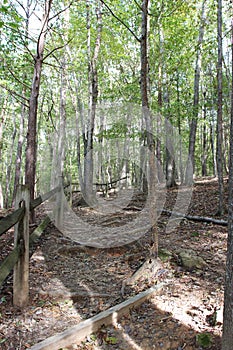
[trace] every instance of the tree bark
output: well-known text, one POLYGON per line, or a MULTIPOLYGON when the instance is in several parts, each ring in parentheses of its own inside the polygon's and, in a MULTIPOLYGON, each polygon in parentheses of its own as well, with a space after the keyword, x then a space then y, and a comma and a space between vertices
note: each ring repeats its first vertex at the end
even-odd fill
POLYGON ((222 346, 222 350, 231 350, 233 342, 233 279, 233 218, 233 19, 232 17, 231 29, 232 41, 231 45, 232 55, 232 76, 231 99, 231 115, 230 138, 230 151, 229 158, 230 162, 229 179, 229 196, 228 219, 228 231, 227 254, 226 265, 225 284, 224 301, 223 324, 222 346))
MULTIPOLYGON (((199 30, 198 47, 197 45, 196 62, 195 70, 194 85, 194 89, 193 110, 192 117, 190 125, 189 144, 189 160, 191 161, 193 173, 195 172, 195 149, 196 137, 197 125, 199 109, 199 84, 200 80, 201 62, 201 49, 204 37, 204 29, 206 20, 205 13, 205 6, 206 0, 203 0, 202 6, 201 17, 201 22, 199 30)), ((191 181, 189 172, 190 168, 191 167, 187 166, 186 170, 185 181, 187 185, 191 181)))
MULTIPOLYGON (((45 9, 42 21, 41 31, 37 43, 37 52, 34 58, 34 68, 29 105, 28 127, 27 136, 26 156, 25 173, 25 183, 29 186, 30 192, 30 197, 32 201, 34 198, 35 187, 36 169, 36 164, 37 144, 36 140, 37 132, 37 119, 38 101, 42 68, 46 36, 48 28, 49 16, 52 4, 52 0, 45 0, 45 9)), ((31 218, 33 221, 33 214, 31 218)))
POLYGON ((181 129, 181 118, 180 113, 180 97, 179 80, 179 73, 177 70, 176 93, 177 91, 177 103, 178 123, 179 141, 179 173, 180 183, 183 184, 184 182, 184 172, 182 156, 182 146, 181 129))
POLYGON ((26 106, 22 105, 21 110, 20 121, 19 130, 19 134, 18 141, 16 158, 15 171, 14 185, 12 201, 12 206, 14 206, 15 197, 16 197, 17 186, 19 185, 21 173, 22 157, 22 153, 24 138, 24 123, 26 111, 25 112, 25 107, 26 106))
MULTIPOLYGON (((15 169, 14 186, 12 200, 12 206, 14 206, 16 195, 17 188, 19 184, 20 180, 22 164, 22 154, 24 138, 24 128, 26 113, 26 108, 25 104, 22 104, 21 109, 20 121, 19 130, 19 134, 18 141, 16 158, 15 165, 15 169)), ((30 0, 27 0, 26 5, 25 13, 26 17, 25 22, 25 38, 29 38, 29 30, 30 8, 30 0)), ((22 91, 22 95, 26 100, 26 88, 24 84, 22 91)), ((23 75, 23 80, 26 81, 27 75, 26 71, 23 75)), ((28 48, 28 47, 24 49, 26 53, 28 48)), ((28 42, 24 44, 28 46, 28 42)))
POLYGON ((215 143, 215 139, 214 117, 214 111, 211 111, 211 116, 212 120, 210 122, 210 131, 211 149, 212 157, 213 171, 213 175, 216 176, 217 174, 217 167, 216 160, 215 143))
POLYGON ((207 138, 206 115, 206 92, 203 93, 204 98, 204 102, 203 117, 204 124, 203 127, 202 136, 203 134, 202 145, 202 160, 201 158, 202 164, 202 176, 207 176, 207 159, 208 155, 207 142, 207 138))
POLYGON ((141 48, 140 52, 141 64, 141 80, 140 82, 141 92, 142 114, 145 121, 146 131, 146 136, 147 144, 149 152, 149 158, 148 191, 148 197, 150 205, 150 213, 151 227, 153 235, 153 239, 151 253, 154 259, 158 257, 158 234, 156 224, 156 193, 157 175, 155 159, 155 145, 153 131, 153 127, 152 118, 149 107, 148 94, 148 90, 147 86, 148 82, 148 67, 147 48, 148 32, 147 34, 148 14, 149 0, 142 0, 141 7, 141 48))
MULTIPOLYGON (((5 101, 4 101, 0 117, 0 159, 2 159, 2 154, 3 142, 2 137, 3 139, 3 129, 5 118, 5 114, 6 108, 8 101, 7 97, 6 99, 5 97, 5 101)), ((3 178, 3 169, 1 169, 0 174, 0 208, 3 208, 4 206, 4 200, 2 184, 3 178)), ((3 166, 3 161, 2 164, 3 166)))
POLYGON ((13 157, 13 153, 15 142, 16 135, 17 133, 16 127, 15 114, 13 117, 13 121, 14 129, 13 131, 11 144, 9 152, 9 157, 7 163, 7 169, 5 187, 5 208, 8 208, 10 202, 11 188, 12 171, 13 157))
POLYGON ((95 121, 96 110, 98 95, 98 74, 97 65, 101 42, 102 24, 102 5, 101 1, 97 0, 96 12, 97 20, 97 34, 93 56, 91 58, 91 35, 90 12, 90 5, 89 0, 87 0, 87 29, 88 35, 87 40, 88 62, 88 72, 89 94, 88 115, 87 128, 85 140, 84 161, 84 195, 87 202, 91 205, 95 203, 95 199, 93 189, 93 137, 95 121))
POLYGON ((216 149, 217 155, 217 162, 218 184, 219 194, 218 211, 218 215, 222 215, 224 211, 223 196, 223 163, 222 159, 223 155, 222 148, 223 139, 222 118, 222 62, 223 58, 222 45, 222 0, 218 0, 218 55, 217 74, 218 96, 217 120, 217 145, 216 149))

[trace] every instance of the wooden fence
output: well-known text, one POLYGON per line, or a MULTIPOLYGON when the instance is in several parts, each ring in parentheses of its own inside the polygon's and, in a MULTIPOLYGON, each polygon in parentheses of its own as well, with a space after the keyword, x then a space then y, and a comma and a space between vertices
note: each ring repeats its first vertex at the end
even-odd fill
MULTIPOLYGON (((61 185, 55 188, 44 195, 37 198, 30 202, 30 195, 28 187, 24 185, 20 185, 17 192, 16 199, 15 211, 0 220, 0 236, 7 232, 11 227, 15 226, 14 231, 14 248, 0 265, 0 287, 13 269, 14 269, 13 282, 13 304, 19 307, 23 307, 27 305, 29 297, 29 270, 30 248, 34 242, 38 239, 51 220, 48 215, 29 236, 29 221, 30 211, 36 208, 55 194, 57 194, 57 199, 56 203, 60 203, 61 185)), ((68 184, 64 187, 70 186, 68 184)))

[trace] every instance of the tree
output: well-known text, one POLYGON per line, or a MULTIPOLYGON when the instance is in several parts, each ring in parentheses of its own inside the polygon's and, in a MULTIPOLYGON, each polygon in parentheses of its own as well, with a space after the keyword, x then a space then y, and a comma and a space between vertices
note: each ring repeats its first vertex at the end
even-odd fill
POLYGON ((87 1, 87 45, 88 67, 88 88, 89 94, 88 109, 87 128, 86 135, 84 139, 84 147, 85 145, 84 154, 84 194, 87 200, 90 205, 92 203, 94 198, 93 195, 93 138, 95 121, 97 101, 98 97, 98 73, 97 66, 100 48, 101 41, 102 23, 102 5, 101 1, 97 0, 96 6, 97 26, 97 33, 96 37, 94 51, 92 56, 91 51, 91 34, 90 11, 90 5, 88 0, 87 1))
POLYGON ((223 59, 222 40, 222 0, 218 0, 218 7, 217 22, 218 28, 217 32, 218 38, 218 52, 217 75, 217 89, 218 93, 217 110, 217 145, 216 149, 217 155, 217 167, 218 179, 219 195, 218 214, 221 216, 224 210, 223 205, 223 163, 222 158, 223 160, 223 154, 222 149, 223 145, 222 112, 222 103, 223 84, 222 63, 223 59))
POLYGON ((231 113, 230 136, 230 143, 229 162, 230 166, 229 173, 229 188, 228 211, 228 229, 227 252, 226 265, 225 282, 224 301, 223 324, 222 346, 222 350, 231 350, 233 342, 233 278, 233 20, 231 23, 231 37, 232 35, 231 49, 232 63, 231 61, 232 76, 231 99, 231 113))
MULTIPOLYGON (((196 139, 197 125, 199 109, 199 92, 200 82, 201 60, 201 50, 204 37, 204 31, 206 18, 205 16, 205 12, 206 0, 203 0, 202 4, 201 17, 201 21, 199 31, 198 46, 197 44, 196 59, 195 71, 194 84, 193 109, 193 113, 190 125, 189 144, 189 156, 192 166, 193 173, 195 170, 195 147, 196 139)), ((191 167, 187 166, 186 171, 185 181, 187 184, 190 180, 190 176, 189 171, 191 167)))
POLYGON ((48 29, 49 17, 50 12, 52 3, 52 0, 45 0, 45 4, 43 18, 41 24, 41 30, 38 39, 37 43, 36 54, 34 57, 34 69, 31 88, 31 92, 29 102, 29 111, 27 131, 26 163, 25 166, 25 182, 29 187, 31 200, 34 199, 35 186, 36 170, 37 141, 37 123, 38 101, 39 94, 40 88, 40 84, 44 54, 45 45, 45 41, 48 29))
POLYGON ((155 142, 153 132, 153 128, 152 117, 149 106, 148 95, 148 53, 147 49, 148 41, 148 14, 149 0, 142 0, 141 7, 141 40, 140 44, 141 50, 141 68, 140 83, 141 93, 142 115, 145 121, 147 146, 149 151, 149 160, 148 189, 148 195, 150 203, 150 217, 153 233, 153 241, 152 252, 153 258, 158 258, 158 238, 157 227, 155 227, 156 217, 156 196, 157 174, 155 160, 155 142))

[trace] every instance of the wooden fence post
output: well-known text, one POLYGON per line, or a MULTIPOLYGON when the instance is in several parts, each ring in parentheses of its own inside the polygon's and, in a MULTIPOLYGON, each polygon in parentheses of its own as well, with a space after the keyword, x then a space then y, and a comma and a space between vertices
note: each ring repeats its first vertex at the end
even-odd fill
POLYGON ((27 305, 29 297, 29 226, 30 204, 30 192, 28 187, 24 185, 18 187, 16 198, 16 208, 24 206, 25 208, 25 213, 23 218, 15 225, 14 238, 14 246, 17 247, 19 246, 20 251, 19 258, 14 268, 13 289, 13 304, 16 306, 23 307, 27 305))
POLYGON ((69 185, 68 189, 69 193, 69 204, 71 208, 72 206, 72 179, 71 175, 68 175, 68 179, 69 185))
POLYGON ((60 187, 57 193, 56 194, 56 199, 55 216, 55 224, 58 229, 61 230, 63 229, 64 210, 64 197, 63 199, 64 193, 62 179, 61 177, 59 184, 60 187))

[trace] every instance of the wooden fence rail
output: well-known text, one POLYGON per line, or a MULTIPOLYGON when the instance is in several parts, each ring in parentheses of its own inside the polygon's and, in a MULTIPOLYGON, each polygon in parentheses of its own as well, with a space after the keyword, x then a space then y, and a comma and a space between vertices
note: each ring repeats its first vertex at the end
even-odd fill
POLYGON ((0 236, 4 234, 6 232, 19 221, 21 220, 24 215, 25 211, 25 208, 23 207, 21 208, 19 208, 7 216, 1 219, 0 224, 0 236))
MULTIPOLYGON (((30 202, 30 196, 28 187, 22 184, 18 189, 16 199, 16 210, 7 216, 0 220, 0 236, 7 232, 11 227, 15 226, 14 235, 14 248, 3 261, 0 266, 0 287, 13 269, 14 269, 13 284, 13 302, 15 306, 23 307, 27 305, 29 293, 29 270, 30 248, 35 241, 39 238, 44 230, 52 220, 47 216, 37 228, 29 236, 29 215, 31 211, 50 198, 55 194, 59 195, 62 193, 60 185, 45 194, 36 198, 36 199, 30 202)), ((70 185, 66 185, 65 188, 70 185)))

